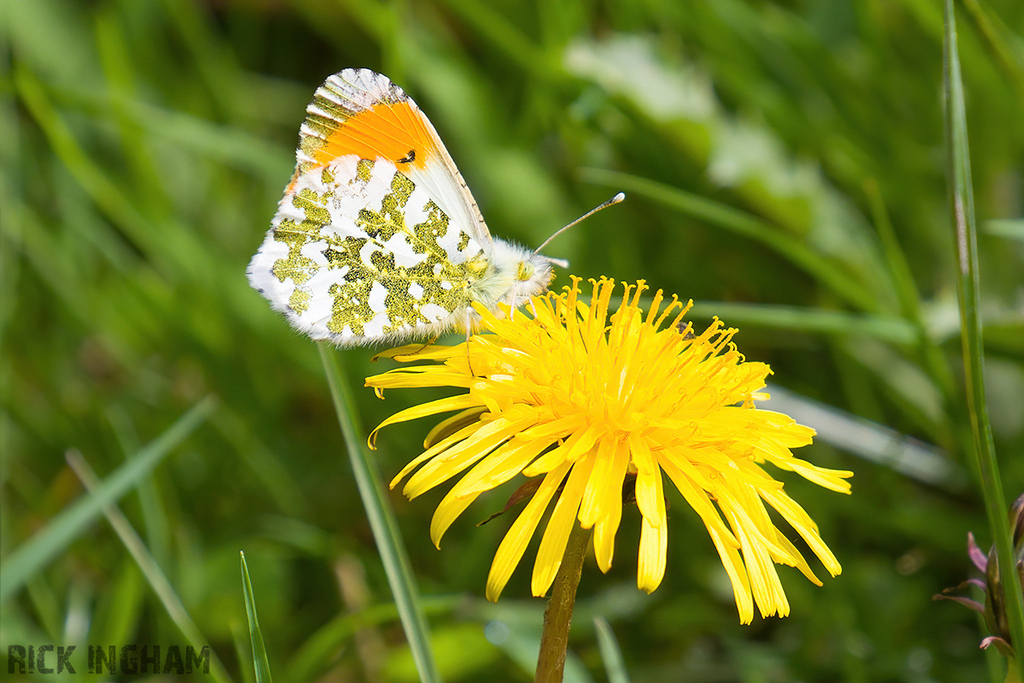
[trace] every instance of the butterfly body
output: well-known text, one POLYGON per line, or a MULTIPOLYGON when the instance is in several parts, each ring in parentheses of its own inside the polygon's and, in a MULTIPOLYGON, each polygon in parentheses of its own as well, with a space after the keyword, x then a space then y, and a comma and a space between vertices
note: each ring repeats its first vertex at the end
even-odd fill
POLYGON ((546 290, 553 276, 550 259, 491 236, 471 195, 433 127, 411 99, 385 77, 370 71, 349 69, 332 76, 317 90, 301 129, 296 169, 265 239, 247 270, 249 281, 295 328, 316 340, 328 340, 342 346, 394 343, 415 338, 430 339, 452 330, 472 329, 475 323, 474 302, 495 310, 500 302, 514 307, 546 290))

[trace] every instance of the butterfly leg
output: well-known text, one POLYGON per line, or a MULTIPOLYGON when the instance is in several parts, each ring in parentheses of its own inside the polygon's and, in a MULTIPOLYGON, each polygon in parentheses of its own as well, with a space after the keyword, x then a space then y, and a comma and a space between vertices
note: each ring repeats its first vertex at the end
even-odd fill
POLYGON ((466 339, 467 365, 471 376, 475 376, 475 372, 473 371, 470 353, 470 339, 472 335, 472 326, 469 321, 472 320, 472 316, 474 312, 472 308, 468 307, 467 309, 466 339))
POLYGON ((439 338, 437 334, 430 339, 430 340, 426 342, 420 347, 410 355, 418 354, 425 350, 428 347, 434 344, 437 340, 439 338))
POLYGON ((517 303, 519 283, 517 282, 513 284, 511 292, 510 303, 509 320, 513 320, 515 312, 517 308, 517 303))

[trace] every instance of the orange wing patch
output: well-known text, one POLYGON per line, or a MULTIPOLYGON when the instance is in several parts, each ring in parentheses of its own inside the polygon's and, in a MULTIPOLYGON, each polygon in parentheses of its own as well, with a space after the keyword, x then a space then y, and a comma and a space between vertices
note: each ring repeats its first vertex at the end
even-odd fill
POLYGON ((362 159, 386 159, 400 169, 405 165, 411 165, 417 170, 423 170, 430 159, 441 155, 436 134, 424 115, 404 91, 382 75, 366 70, 346 70, 328 78, 315 93, 313 100, 307 108, 307 116, 301 128, 296 170, 288 189, 292 189, 297 178, 308 171, 324 166, 341 157, 353 155, 362 159))
POLYGON ((424 168, 429 157, 436 155, 437 147, 422 121, 424 115, 408 101, 396 103, 379 103, 368 109, 357 113, 341 123, 311 155, 316 166, 324 165, 341 156, 354 155, 364 159, 386 158, 400 168, 406 163, 418 169, 424 168))

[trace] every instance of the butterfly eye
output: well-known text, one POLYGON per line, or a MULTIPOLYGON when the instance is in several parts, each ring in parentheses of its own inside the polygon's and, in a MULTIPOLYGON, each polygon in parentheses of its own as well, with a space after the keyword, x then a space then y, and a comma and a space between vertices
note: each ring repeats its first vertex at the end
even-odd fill
POLYGON ((526 261, 523 261, 518 264, 517 271, 515 276, 517 281, 527 281, 531 279, 535 272, 535 268, 533 264, 526 261))

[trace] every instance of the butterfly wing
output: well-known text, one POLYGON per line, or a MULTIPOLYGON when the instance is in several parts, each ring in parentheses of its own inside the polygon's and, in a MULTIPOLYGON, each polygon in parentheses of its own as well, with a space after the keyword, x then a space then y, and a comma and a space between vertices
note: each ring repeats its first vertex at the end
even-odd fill
POLYGON ((456 225, 464 226, 478 243, 489 251, 491 237, 470 191, 435 129, 413 100, 383 75, 364 69, 347 69, 328 78, 315 94, 300 132, 296 174, 321 166, 341 156, 353 155, 365 159, 385 159, 391 161, 416 185, 425 189, 456 225))
POLYGON ((296 170, 265 240, 248 268, 249 281, 298 329, 315 339, 328 339, 339 345, 355 345, 437 335, 455 325, 464 324, 473 284, 488 275, 493 243, 470 193, 429 121, 406 94, 382 75, 366 70, 347 70, 332 76, 317 90, 300 133, 296 170))

